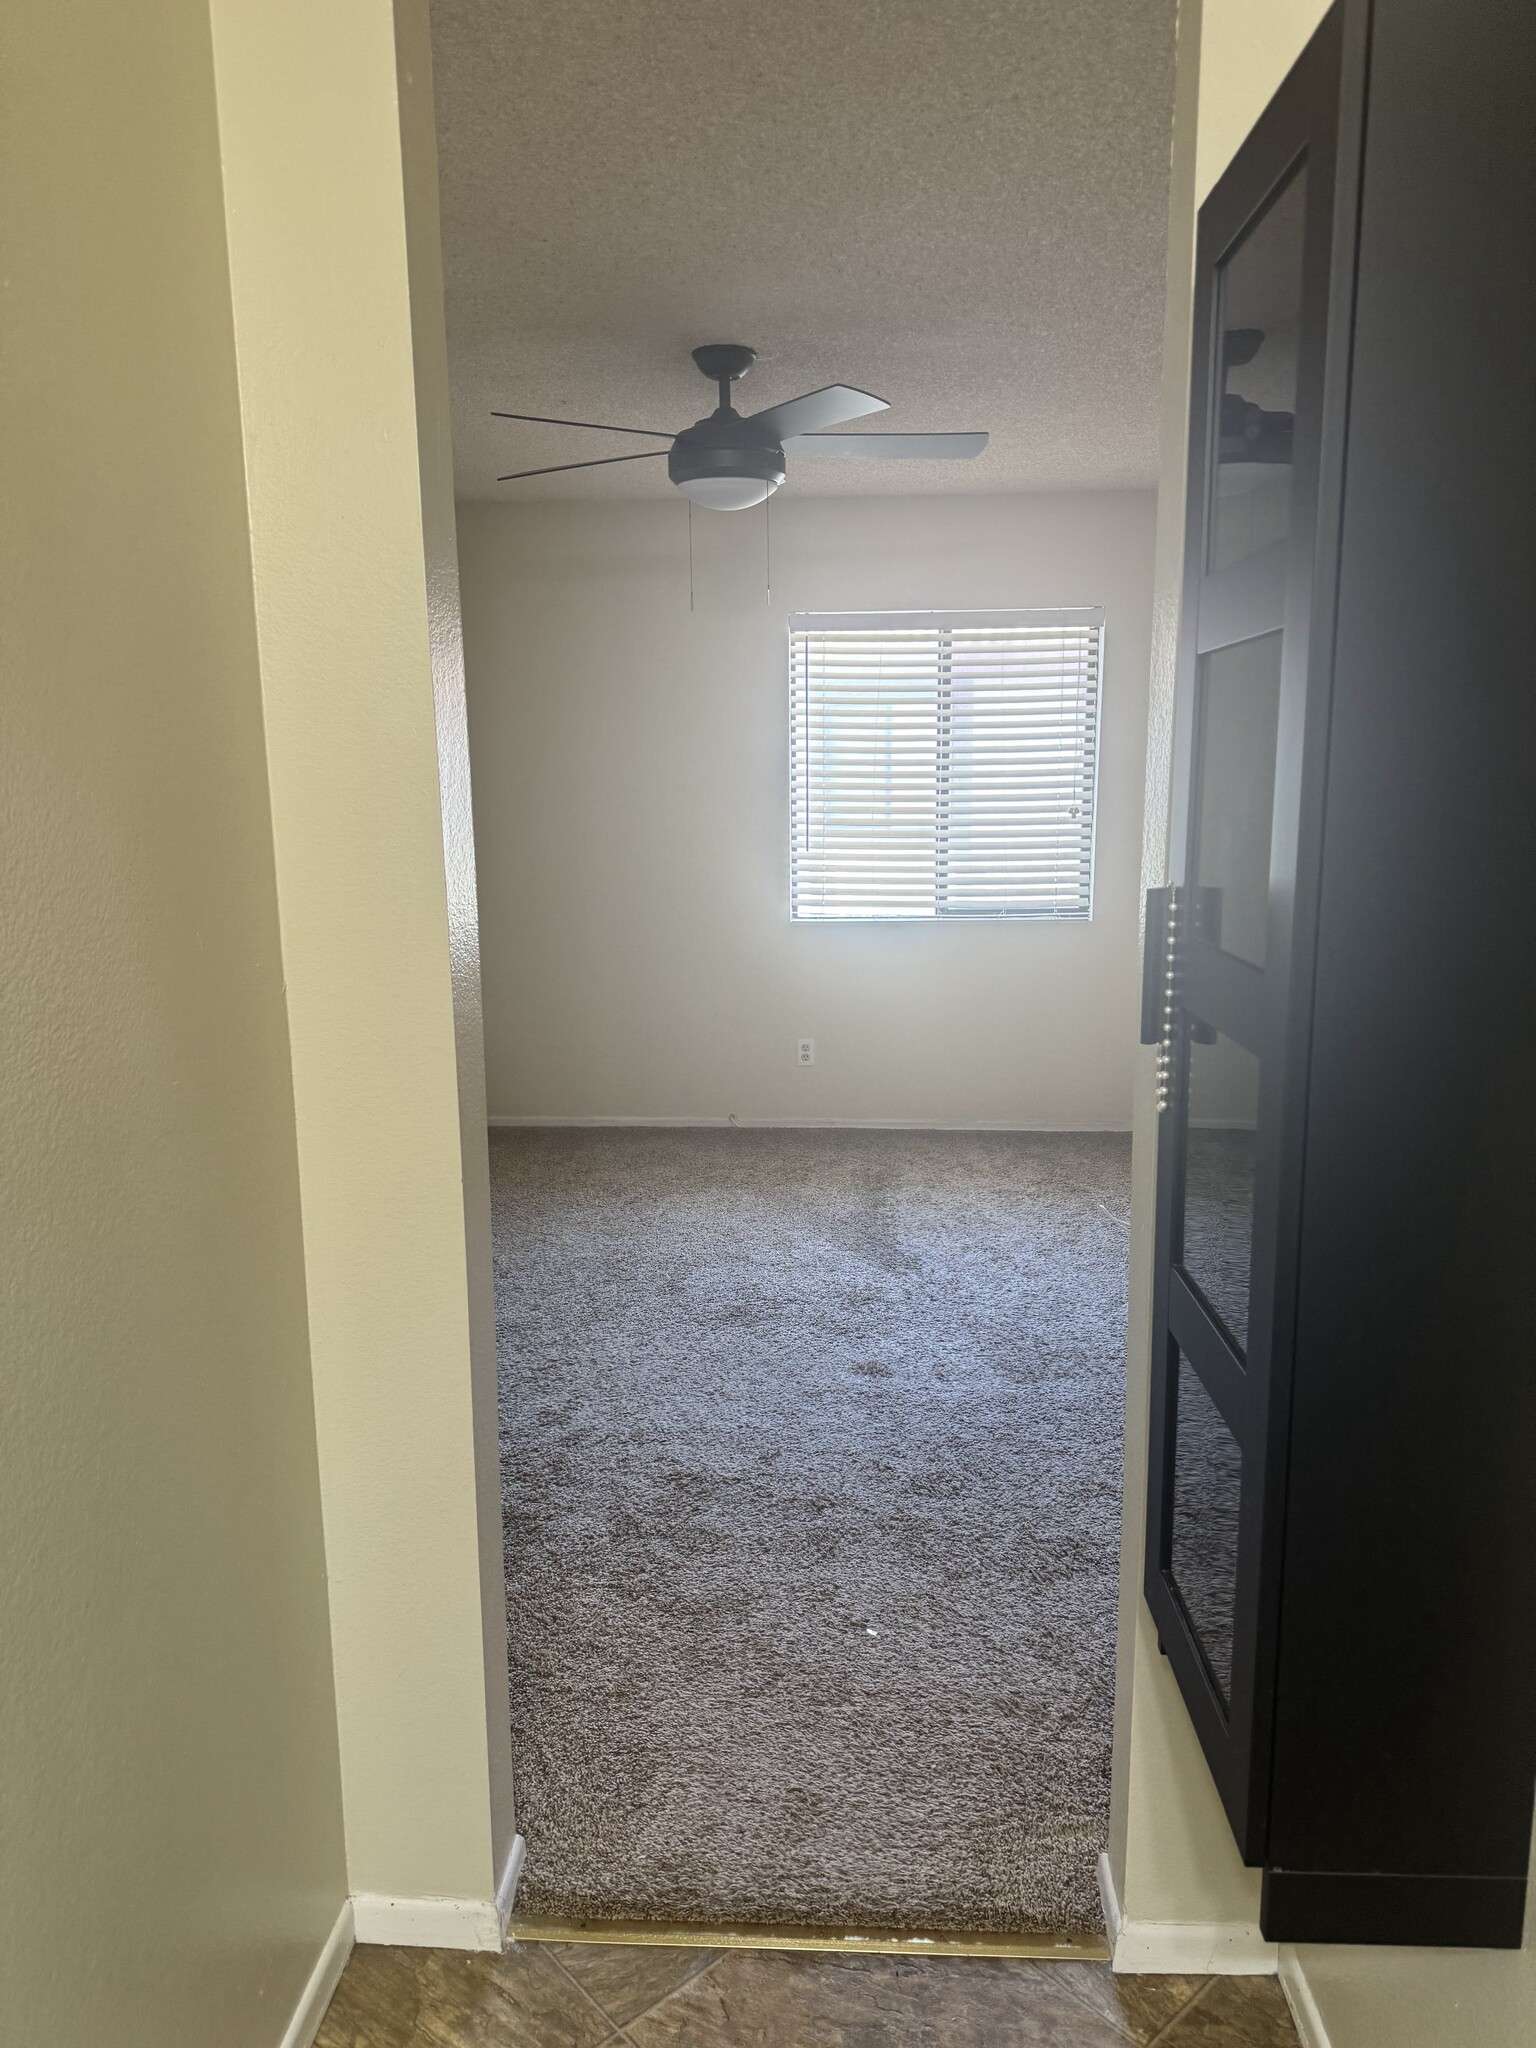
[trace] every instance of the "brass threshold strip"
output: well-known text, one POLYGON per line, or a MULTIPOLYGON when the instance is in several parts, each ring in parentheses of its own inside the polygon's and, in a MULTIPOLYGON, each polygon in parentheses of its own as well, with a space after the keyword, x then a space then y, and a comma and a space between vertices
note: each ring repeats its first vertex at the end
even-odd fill
POLYGON ((1101 1937, 1073 1937, 1034 1933, 932 1931, 805 1926, 715 1925, 637 1921, 566 1921, 514 1912, 508 1931, 512 1941, 696 1947, 725 1950, 777 1950, 1030 1960, 1107 1961, 1108 1944, 1101 1937))

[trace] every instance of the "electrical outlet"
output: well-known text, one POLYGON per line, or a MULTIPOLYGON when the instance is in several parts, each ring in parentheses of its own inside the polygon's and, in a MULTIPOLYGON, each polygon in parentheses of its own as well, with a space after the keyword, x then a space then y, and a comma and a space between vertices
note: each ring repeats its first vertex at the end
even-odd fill
POLYGON ((797 1042, 797 1063, 801 1066, 811 1066, 815 1064, 815 1041, 811 1038, 799 1038, 797 1042))

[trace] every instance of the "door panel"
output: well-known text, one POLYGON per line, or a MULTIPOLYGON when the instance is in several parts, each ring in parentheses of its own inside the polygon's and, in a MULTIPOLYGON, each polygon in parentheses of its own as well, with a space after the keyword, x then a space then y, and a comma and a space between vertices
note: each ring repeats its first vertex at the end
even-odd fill
POLYGON ((1286 542, 1290 529, 1306 221, 1307 172, 1303 163, 1280 188, 1218 268, 1215 287, 1218 306, 1217 407, 1207 565, 1213 573, 1286 542))
POLYGON ((1235 1437, 1189 1360, 1179 1353, 1174 1407, 1176 1420, 1171 1537, 1170 1576, 1207 1668, 1224 1702, 1230 1700, 1236 1609, 1242 1453, 1235 1437))
POLYGON ((1258 1059, 1235 1040, 1218 1031, 1203 1038, 1190 1033, 1187 1080, 1182 1095, 1184 1110, 1182 1201, 1179 1260, 1185 1274, 1240 1353, 1248 1349, 1254 1195, 1260 1072, 1258 1059))
POLYGON ((1162 991, 1156 1020, 1162 1046, 1146 1596, 1246 1860, 1261 1861, 1265 1844, 1278 1566, 1301 1147, 1300 1110, 1310 1003, 1310 895, 1317 866, 1328 672, 1327 624, 1339 487, 1324 433, 1345 402, 1329 372, 1350 300, 1333 275, 1349 260, 1360 122, 1340 109, 1363 104, 1364 40, 1346 50, 1345 15, 1336 6, 1201 212, 1197 247, 1187 535, 1175 728, 1170 890, 1148 927, 1162 951, 1146 982, 1162 991))
POLYGON ((1233 643, 1202 658, 1200 667, 1195 780, 1199 795, 1192 856, 1194 885, 1193 930, 1197 937, 1260 968, 1265 965, 1283 635, 1275 632, 1233 643))

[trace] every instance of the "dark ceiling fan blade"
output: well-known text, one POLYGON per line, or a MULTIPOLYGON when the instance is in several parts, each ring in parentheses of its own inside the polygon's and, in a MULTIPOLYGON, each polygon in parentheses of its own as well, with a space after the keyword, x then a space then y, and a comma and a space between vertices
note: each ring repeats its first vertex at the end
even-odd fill
POLYGON ((535 423, 548 424, 664 439, 670 441, 675 438, 675 433, 663 433, 659 430, 651 430, 574 420, 555 419, 542 416, 526 415, 492 409, 491 417, 535 423))
POLYGON ((971 459, 982 454, 989 442, 987 432, 973 433, 840 434, 795 435, 782 442, 786 458, 810 456, 861 459, 971 459))
POLYGON ((497 482, 510 481, 567 471, 654 458, 666 455, 669 451, 665 448, 636 454, 540 468, 510 474, 495 478, 497 482))
POLYGON ((753 422, 781 440, 787 435, 802 435, 889 408, 888 401, 847 386, 832 385, 769 408, 750 416, 753 422))

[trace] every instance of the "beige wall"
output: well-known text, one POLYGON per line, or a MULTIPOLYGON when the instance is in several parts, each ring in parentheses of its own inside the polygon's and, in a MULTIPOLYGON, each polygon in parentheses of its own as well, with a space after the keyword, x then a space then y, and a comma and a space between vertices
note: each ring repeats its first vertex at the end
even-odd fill
MULTIPOLYGON (((1111 1864, 1127 1915, 1144 1926, 1210 1921, 1239 1931, 1257 1912, 1256 1874, 1242 1870, 1186 1717, 1156 1646, 1140 1595, 1155 1141, 1151 1055, 1138 1060, 1134 1154, 1132 1289, 1128 1358, 1126 1530, 1111 1864)), ((1150 887, 1166 877, 1173 682, 1181 571, 1194 208, 1209 192, 1326 11, 1318 0, 1181 0, 1163 408, 1163 463, 1159 497, 1152 681, 1149 722, 1144 882, 1150 887)), ((1525 1948, 1517 1953, 1310 1947, 1280 1952, 1281 1968, 1307 2030, 1308 2048, 1525 2048, 1536 2036, 1536 1927, 1529 1918, 1525 1948)), ((1251 1958, 1257 1949, 1239 1933, 1236 1947, 1251 1958)))
MULTIPOLYGON (((473 885, 453 578, 452 506, 443 468, 444 372, 424 0, 401 0, 401 94, 390 0, 211 0, 293 1079, 350 1883, 354 1895, 461 1902, 461 1938, 496 1938, 490 1904, 513 1842, 482 1090, 479 1082, 473 885)), ((453 1915, 436 1921, 436 1939, 452 1939, 453 1915)))
POLYGON ((347 1893, 290 1083, 208 17, 204 0, 124 8, 56 0, 7 12, 0 78, 0 232, 4 238, 0 798, 4 1307, 0 1356, 0 2027, 5 2040, 61 2048, 275 2048, 347 1893))
POLYGON ((1125 1128, 1139 984, 1135 941, 1153 508, 1150 494, 797 501, 791 488, 772 508, 772 609, 764 598, 764 515, 694 515, 695 611, 689 612, 686 516, 681 502, 460 508, 460 526, 484 941, 490 1110, 503 1115, 892 1120, 1125 1128), (1104 605, 1106 665, 1094 920, 1081 924, 825 926, 788 920, 787 614, 796 609, 1104 605), (796 1068, 797 1037, 815 1037, 817 1065, 796 1068))
POLYGON ((1199 109, 1195 143, 1195 201, 1203 203, 1327 11, 1327 0, 1204 0, 1198 37, 1199 109))
POLYGON ((1467 1950, 1366 1948, 1312 1946, 1284 1953, 1281 1972, 1303 2014, 1313 2019, 1307 2048, 1529 2048, 1536 2035, 1536 1900, 1529 1902, 1522 1949, 1502 1953, 1467 1950))

